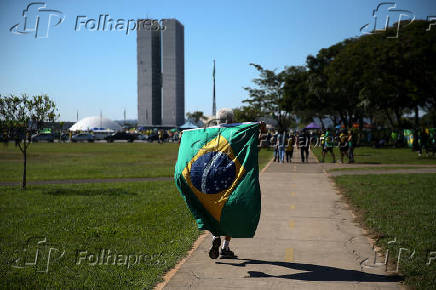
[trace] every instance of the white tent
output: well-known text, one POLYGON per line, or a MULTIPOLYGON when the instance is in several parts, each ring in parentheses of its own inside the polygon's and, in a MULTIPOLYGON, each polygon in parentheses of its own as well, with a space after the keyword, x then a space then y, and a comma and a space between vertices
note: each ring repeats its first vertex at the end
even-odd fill
POLYGON ((191 122, 189 121, 187 121, 187 122, 179 127, 182 129, 189 129, 198 128, 198 126, 197 126, 191 122))
POLYGON ((107 118, 96 116, 92 116, 94 117, 87 117, 80 120, 72 126, 69 130, 72 131, 91 131, 94 129, 110 129, 115 131, 119 131, 122 129, 120 125, 107 118))

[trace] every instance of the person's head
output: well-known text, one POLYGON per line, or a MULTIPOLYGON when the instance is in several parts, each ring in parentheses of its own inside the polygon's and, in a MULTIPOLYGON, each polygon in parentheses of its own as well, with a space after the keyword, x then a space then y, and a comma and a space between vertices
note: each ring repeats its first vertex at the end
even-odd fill
POLYGON ((222 124, 226 123, 228 124, 233 122, 233 113, 232 109, 224 108, 222 108, 217 112, 216 117, 219 123, 222 124))

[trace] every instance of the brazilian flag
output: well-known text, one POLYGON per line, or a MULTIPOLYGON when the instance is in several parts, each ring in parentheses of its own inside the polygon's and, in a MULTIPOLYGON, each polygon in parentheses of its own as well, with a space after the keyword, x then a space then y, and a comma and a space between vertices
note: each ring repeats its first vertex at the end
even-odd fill
POLYGON ((260 193, 258 163, 258 141, 259 123, 238 123, 234 124, 226 124, 214 127, 187 130, 183 132, 175 170, 175 179, 177 187, 197 222, 198 228, 202 230, 209 230, 213 235, 220 236, 226 235, 238 238, 249 238, 254 236, 260 216, 261 200, 260 193))

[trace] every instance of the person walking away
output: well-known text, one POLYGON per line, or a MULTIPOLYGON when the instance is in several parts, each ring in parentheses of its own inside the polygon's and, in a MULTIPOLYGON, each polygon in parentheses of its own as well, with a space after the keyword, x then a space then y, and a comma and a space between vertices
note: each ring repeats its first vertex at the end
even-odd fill
MULTIPOLYGON (((233 251, 231 251, 229 246, 232 237, 226 235, 222 246, 220 250, 221 240, 221 236, 212 236, 212 245, 209 251, 209 257, 212 259, 216 259, 219 255, 221 259, 222 258, 237 258, 233 251)), ((230 109, 222 109, 217 112, 218 125, 223 124, 229 124, 233 123, 233 111, 230 109)), ((266 127, 265 123, 261 122, 260 125, 260 134, 266 132, 266 127)))
POLYGON ((271 144, 275 144, 273 145, 274 147, 274 162, 279 161, 279 157, 278 144, 278 132, 276 132, 271 139, 271 144))
POLYGON ((285 146, 286 136, 285 132, 283 131, 281 131, 277 138, 277 146, 278 150, 279 162, 284 163, 285 146))
POLYGON ((301 161, 304 163, 305 161, 308 162, 308 152, 309 148, 308 139, 307 135, 305 131, 301 131, 303 132, 299 132, 298 139, 298 147, 300 150, 301 157, 301 161))
POLYGON ((286 162, 292 162, 293 151, 295 142, 295 137, 293 133, 291 133, 291 134, 287 141, 287 145, 285 150, 286 156, 286 162))

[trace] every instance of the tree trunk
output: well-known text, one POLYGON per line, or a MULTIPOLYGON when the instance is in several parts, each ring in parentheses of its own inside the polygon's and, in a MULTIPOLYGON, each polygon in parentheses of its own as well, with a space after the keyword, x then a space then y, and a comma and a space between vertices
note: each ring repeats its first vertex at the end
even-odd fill
POLYGON ((399 110, 397 109, 398 110, 394 110, 395 115, 397 120, 397 126, 398 128, 402 128, 403 127, 402 125, 401 114, 399 110))
POLYGON ((384 110, 387 118, 391 124, 392 128, 395 128, 393 121, 388 110, 386 109, 384 110))
POLYGON ((325 127, 325 125, 322 117, 319 117, 319 119, 323 130, 325 127))
MULTIPOLYGON (((26 178, 27 160, 27 142, 28 141, 24 140, 23 149, 23 156, 24 160, 23 167, 23 174, 22 185, 22 189, 25 190, 26 188, 26 178)), ((28 136, 24 137, 27 138, 27 137, 28 136)))
POLYGON ((346 115, 344 113, 340 112, 340 115, 341 121, 343 124, 346 130, 347 128, 348 130, 348 123, 346 119, 346 115))
POLYGON ((415 108, 415 128, 419 128, 419 109, 417 105, 415 108))

